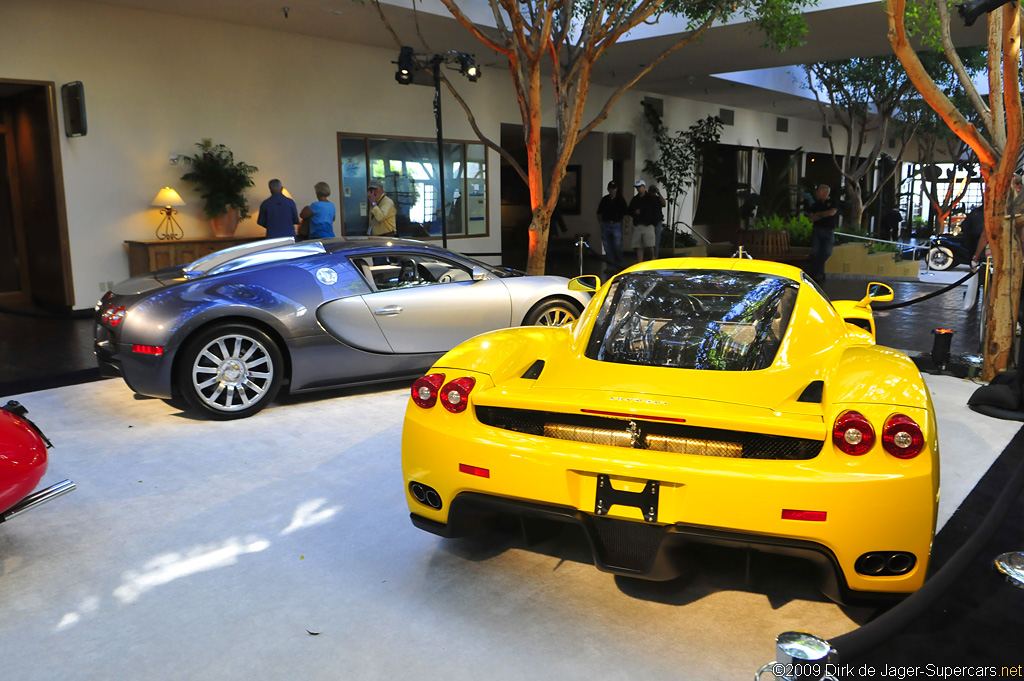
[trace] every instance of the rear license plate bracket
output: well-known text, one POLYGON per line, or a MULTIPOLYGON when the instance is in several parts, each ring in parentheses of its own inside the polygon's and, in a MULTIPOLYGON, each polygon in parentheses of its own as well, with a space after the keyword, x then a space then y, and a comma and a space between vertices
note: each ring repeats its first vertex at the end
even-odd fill
POLYGON ((656 522, 660 489, 660 483, 655 480, 647 481, 645 488, 638 492, 631 492, 624 490, 617 490, 613 488, 610 477, 606 474, 598 474, 596 487, 595 514, 601 516, 607 515, 612 506, 618 505, 637 508, 647 522, 656 522))

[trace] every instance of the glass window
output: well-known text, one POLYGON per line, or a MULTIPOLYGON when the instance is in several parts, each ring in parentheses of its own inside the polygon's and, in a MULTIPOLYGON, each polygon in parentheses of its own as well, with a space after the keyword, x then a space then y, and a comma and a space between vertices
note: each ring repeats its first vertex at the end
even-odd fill
POLYGON ((399 236, 427 239, 442 237, 442 215, 445 219, 444 228, 448 237, 488 235, 486 149, 482 144, 444 142, 444 197, 439 184, 437 141, 356 136, 341 134, 339 146, 342 186, 343 234, 347 236, 366 235, 369 226, 366 197, 366 186, 369 180, 381 180, 386 193, 396 204, 396 226, 399 236))
POLYGON ((609 362, 693 369, 734 371, 764 369, 771 365, 788 326, 799 285, 791 280, 761 273, 706 270, 692 271, 647 271, 621 277, 614 282, 605 299, 590 338, 586 354, 589 358, 609 362))
POLYGON ((368 231, 368 221, 366 209, 366 188, 367 180, 366 153, 366 138, 341 137, 339 145, 339 157, 341 180, 340 202, 342 211, 341 234, 349 236, 366 235, 368 231))
POLYGON ((372 282, 374 288, 379 291, 394 289, 426 286, 472 280, 472 273, 468 268, 453 262, 432 256, 417 254, 392 254, 384 256, 360 257, 352 258, 352 262, 368 282, 372 282))

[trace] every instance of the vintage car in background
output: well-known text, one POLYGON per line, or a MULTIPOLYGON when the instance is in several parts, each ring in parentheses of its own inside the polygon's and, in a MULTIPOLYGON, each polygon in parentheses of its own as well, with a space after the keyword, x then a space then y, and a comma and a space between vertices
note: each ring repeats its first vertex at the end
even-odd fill
POLYGON ((0 524, 38 506, 75 489, 75 484, 68 479, 33 493, 48 469, 47 449, 52 445, 39 428, 26 417, 27 409, 18 402, 11 400, 0 408, 0 524))
POLYGON ((418 527, 446 538, 469 535, 515 515, 580 525, 590 542, 597 567, 613 573, 662 581, 679 575, 690 543, 710 543, 807 558, 815 567, 824 594, 847 603, 900 597, 919 588, 925 579, 935 525, 939 475, 938 439, 931 397, 916 366, 903 353, 875 345, 870 302, 892 299, 891 287, 871 283, 863 300, 833 302, 797 267, 755 260, 690 258, 650 261, 631 267, 601 286, 596 277, 579 277, 571 285, 598 290, 586 312, 571 326, 508 329, 481 335, 451 350, 414 384, 406 413, 402 443, 403 478, 412 521, 418 527))
POLYGON ((168 399, 181 395, 194 410, 217 420, 247 417, 265 407, 285 385, 292 393, 418 376, 446 351, 478 333, 516 325, 561 325, 578 317, 591 294, 568 291, 565 277, 525 276, 522 272, 490 266, 453 252, 417 241, 379 238, 348 240, 341 238, 298 242, 286 238, 264 240, 215 252, 188 265, 164 269, 118 283, 97 304, 95 314, 95 350, 103 376, 121 376, 136 393, 168 399))

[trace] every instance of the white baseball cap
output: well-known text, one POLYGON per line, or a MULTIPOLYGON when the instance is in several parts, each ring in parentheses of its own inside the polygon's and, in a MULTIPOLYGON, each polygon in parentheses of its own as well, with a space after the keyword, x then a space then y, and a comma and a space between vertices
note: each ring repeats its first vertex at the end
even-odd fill
POLYGON ((635 187, 646 186, 646 182, 642 179, 636 180, 635 187))

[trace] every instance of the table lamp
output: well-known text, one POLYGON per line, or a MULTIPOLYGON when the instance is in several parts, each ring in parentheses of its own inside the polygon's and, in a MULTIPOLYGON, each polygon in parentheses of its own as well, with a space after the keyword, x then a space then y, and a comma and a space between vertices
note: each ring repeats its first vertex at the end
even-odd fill
POLYGON ((161 240, 173 240, 182 239, 184 234, 182 229, 174 217, 179 212, 173 207, 186 205, 178 193, 172 188, 166 186, 158 192, 151 205, 161 208, 160 213, 164 216, 156 230, 156 237, 161 240))

